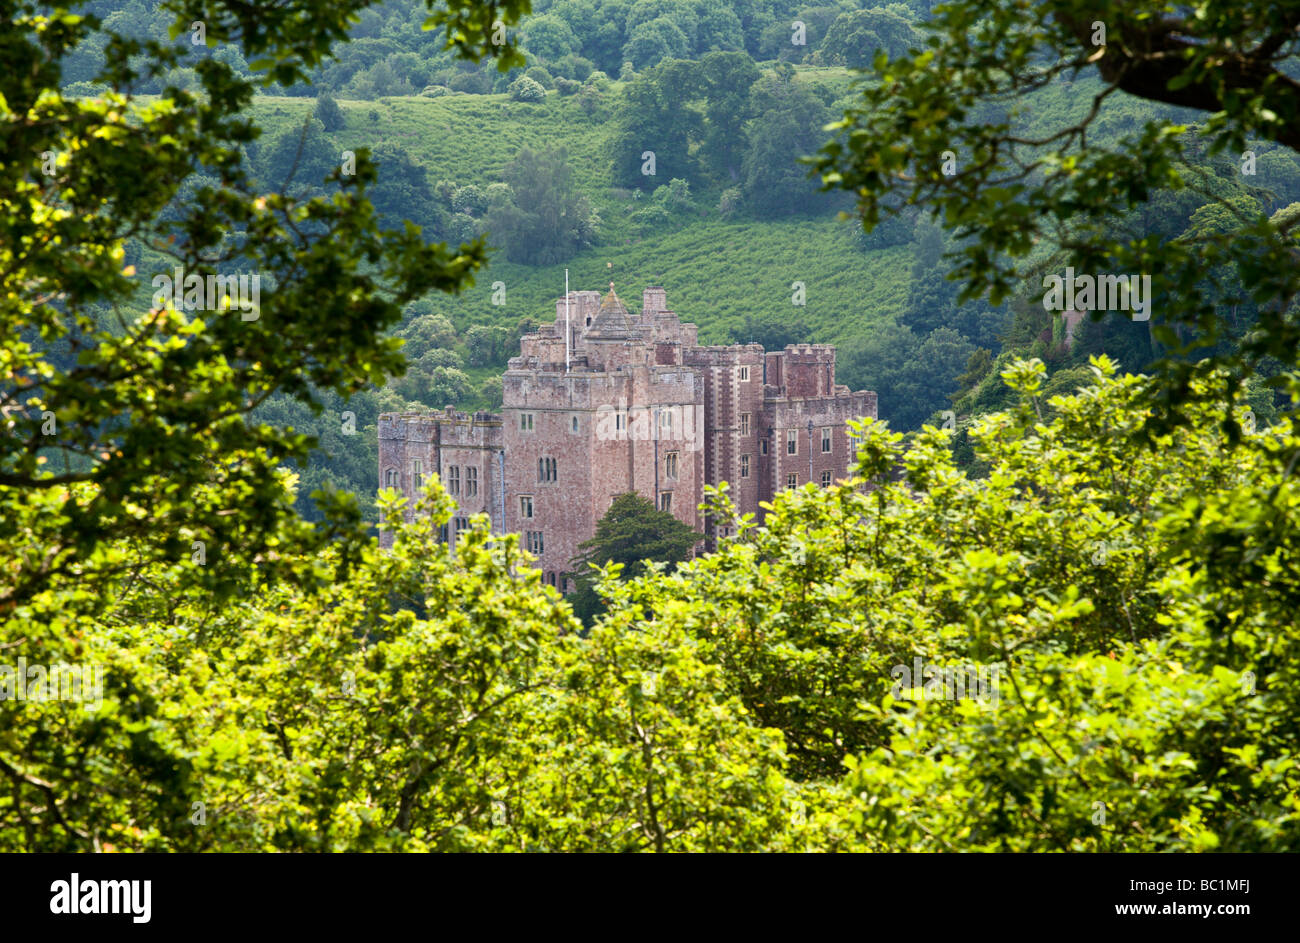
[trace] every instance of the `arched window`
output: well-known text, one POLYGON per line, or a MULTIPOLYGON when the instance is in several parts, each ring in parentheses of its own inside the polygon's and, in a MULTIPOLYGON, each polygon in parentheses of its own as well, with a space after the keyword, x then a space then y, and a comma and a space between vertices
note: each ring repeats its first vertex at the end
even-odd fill
POLYGON ((395 468, 388 468, 385 472, 384 484, 386 488, 399 488, 398 474, 395 468))

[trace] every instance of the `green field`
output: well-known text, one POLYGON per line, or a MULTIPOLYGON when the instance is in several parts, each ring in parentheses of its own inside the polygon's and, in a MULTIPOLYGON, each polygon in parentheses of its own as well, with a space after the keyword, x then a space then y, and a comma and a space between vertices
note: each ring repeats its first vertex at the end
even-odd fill
MULTIPOLYGON (((574 99, 551 94, 543 104, 511 103, 505 95, 457 95, 340 102, 348 127, 329 136, 341 151, 396 141, 428 171, 429 179, 486 185, 500 179, 501 171, 520 148, 566 147, 577 185, 589 198, 603 220, 598 244, 558 267, 509 264, 499 252, 468 293, 458 298, 432 295, 436 310, 446 315, 461 332, 476 324, 515 324, 523 316, 548 321, 563 290, 566 264, 572 290, 602 290, 612 280, 629 308, 637 308, 643 286, 663 286, 675 311, 698 324, 704 341, 719 342, 747 316, 795 317, 813 326, 816 341, 834 343, 898 313, 906 296, 911 252, 907 246, 864 254, 850 243, 850 224, 827 214, 773 222, 719 217, 716 192, 696 193, 700 219, 644 235, 626 217, 639 206, 626 190, 612 189, 608 144, 617 97, 611 89, 598 113, 587 115, 574 99), (794 282, 803 282, 807 306, 798 309, 792 303, 794 282), (506 305, 492 305, 493 283, 500 281, 506 286, 506 305)), ((254 114, 268 135, 286 123, 300 121, 315 104, 311 99, 259 97, 254 114)), ((844 69, 803 70, 827 81, 844 82, 844 69)))

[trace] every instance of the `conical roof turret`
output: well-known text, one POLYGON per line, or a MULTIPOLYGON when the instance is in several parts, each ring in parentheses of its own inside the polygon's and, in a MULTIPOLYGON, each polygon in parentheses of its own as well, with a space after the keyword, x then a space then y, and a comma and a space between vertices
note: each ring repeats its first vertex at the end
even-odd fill
POLYGON ((615 292, 613 283, 611 281, 609 291, 602 300, 598 313, 587 332, 587 338, 598 340, 625 340, 639 336, 630 319, 628 311, 615 292))

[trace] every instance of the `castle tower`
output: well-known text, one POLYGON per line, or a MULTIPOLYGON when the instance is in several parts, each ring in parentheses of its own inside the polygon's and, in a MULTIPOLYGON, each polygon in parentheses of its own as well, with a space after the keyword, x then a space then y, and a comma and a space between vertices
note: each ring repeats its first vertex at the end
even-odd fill
POLYGON ((512 358, 504 375, 502 414, 410 413, 381 415, 379 425, 379 485, 399 488, 409 495, 431 474, 438 474, 459 505, 448 540, 471 513, 488 512, 497 528, 519 534, 549 583, 563 590, 572 561, 616 495, 634 490, 703 534, 707 522, 698 510, 705 485, 728 481, 737 512, 763 520, 763 504, 784 488, 829 484, 850 474, 857 452, 845 422, 877 414, 876 393, 851 391, 835 382, 835 348, 805 343, 766 353, 759 345, 699 346, 697 325, 679 321, 661 287, 644 288, 640 313, 631 314, 610 283, 608 292, 574 291, 556 301, 556 320, 521 338, 519 356, 512 358))

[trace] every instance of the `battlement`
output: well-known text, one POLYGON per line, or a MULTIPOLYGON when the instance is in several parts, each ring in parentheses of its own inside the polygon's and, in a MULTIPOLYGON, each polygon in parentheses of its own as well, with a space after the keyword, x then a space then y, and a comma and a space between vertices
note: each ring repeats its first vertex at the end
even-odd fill
POLYGON ((556 320, 524 336, 502 376, 502 408, 497 412, 464 413, 453 409, 383 413, 378 420, 380 483, 412 497, 436 474, 458 507, 446 539, 452 544, 465 516, 487 512, 499 532, 522 533, 548 584, 571 590, 565 572, 616 495, 634 490, 711 539, 717 536, 709 519, 698 512, 707 486, 729 481, 737 510, 762 521, 766 505, 779 490, 811 483, 829 484, 851 472, 857 451, 846 422, 877 413, 876 393, 851 391, 834 380, 836 349, 830 344, 795 344, 770 352, 757 343, 699 345, 697 325, 680 321, 661 286, 644 287, 639 312, 624 306, 611 283, 608 291, 572 291, 556 300, 556 320))

